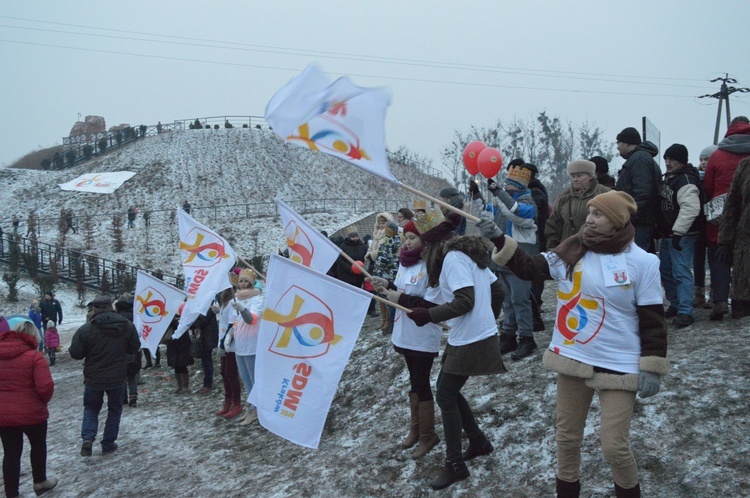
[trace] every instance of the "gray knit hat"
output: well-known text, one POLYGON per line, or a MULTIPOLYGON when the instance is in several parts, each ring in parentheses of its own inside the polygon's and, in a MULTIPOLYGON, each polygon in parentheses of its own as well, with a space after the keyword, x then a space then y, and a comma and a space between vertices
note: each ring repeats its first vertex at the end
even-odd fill
POLYGON ((710 145, 706 147, 700 152, 699 158, 705 157, 710 158, 711 155, 717 150, 717 146, 715 145, 710 145))

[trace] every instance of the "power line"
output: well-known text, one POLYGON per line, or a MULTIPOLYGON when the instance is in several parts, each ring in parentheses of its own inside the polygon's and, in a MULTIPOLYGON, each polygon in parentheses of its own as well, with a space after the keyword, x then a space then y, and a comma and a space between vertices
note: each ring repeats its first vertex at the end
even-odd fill
MULTIPOLYGON (((393 77, 389 76, 358 73, 347 73, 347 76, 426 83, 480 87, 513 89, 556 92, 590 94, 660 97, 681 98, 694 98, 690 95, 658 94, 630 92, 621 92, 579 89, 552 88, 499 84, 441 80, 422 78, 393 77)), ((146 58, 231 66, 288 71, 296 73, 300 73, 300 68, 294 68, 255 64, 238 63, 157 55, 88 48, 20 41, 16 40, 0 39, 1 42, 61 49, 82 51, 115 55, 125 55, 146 58)))
POLYGON ((632 79, 675 81, 703 81, 705 80, 665 77, 641 76, 599 73, 587 73, 568 71, 560 71, 525 68, 489 66, 426 60, 396 58, 356 54, 302 49, 216 40, 124 30, 104 28, 99 27, 4 16, 0 17, 5 19, 95 30, 188 41, 182 42, 172 42, 86 33, 81 33, 25 27, 2 25, 2 27, 78 35, 175 44, 232 50, 242 50, 291 55, 312 56, 346 60, 363 61, 458 70, 466 70, 532 76, 614 82, 633 84, 705 88, 705 86, 687 85, 638 81, 632 79), (199 44, 195 41, 216 44, 233 45, 239 48, 199 44), (629 80, 617 80, 611 78, 629 78, 629 80))

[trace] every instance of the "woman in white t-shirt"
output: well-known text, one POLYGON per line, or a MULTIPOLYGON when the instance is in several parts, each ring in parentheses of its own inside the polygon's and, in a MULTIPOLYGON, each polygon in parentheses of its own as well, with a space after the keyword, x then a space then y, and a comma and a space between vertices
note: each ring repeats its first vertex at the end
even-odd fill
MULTIPOLYGON (((408 319, 403 311, 396 309, 393 325, 392 341, 395 351, 403 356, 409 372, 410 384, 409 396, 411 417, 410 432, 400 446, 405 449, 418 445, 411 455, 413 459, 421 458, 431 450, 440 440, 434 429, 434 400, 430 382, 430 376, 434 360, 438 355, 442 334, 441 328, 433 323, 419 328, 412 320, 408 319)), ((407 220, 403 227, 404 242, 399 254, 399 265, 395 280, 391 282, 383 278, 375 277, 373 283, 377 291, 385 293, 388 288, 411 296, 424 297, 427 287, 427 275, 425 262, 422 258, 422 252, 425 247, 413 220, 407 220)), ((428 225, 422 225, 423 230, 427 231, 428 225)))
POLYGON ((596 196, 587 203, 589 211, 584 229, 566 239, 552 251, 532 256, 517 250, 518 244, 499 230, 491 220, 483 220, 477 223, 481 233, 496 245, 492 260, 512 270, 519 278, 530 280, 540 276, 558 281, 557 312, 552 339, 543 359, 544 366, 557 373, 557 496, 580 496, 580 452, 586 420, 594 392, 598 391, 601 408, 600 437, 604 456, 612 469, 617 497, 636 497, 641 495, 636 465, 629 443, 630 422, 635 404, 636 391, 643 398, 657 394, 662 377, 668 372, 667 337, 658 259, 655 255, 647 253, 633 243, 635 231, 629 217, 638 210, 633 198, 624 192, 610 191, 596 196))
MULTIPOLYGON (((238 280, 238 287, 231 305, 235 312, 228 318, 234 325, 228 333, 230 341, 229 346, 234 352, 239 373, 248 395, 253 388, 255 375, 255 363, 257 348, 258 334, 260 325, 259 320, 263 304, 263 295, 255 288, 256 276, 254 270, 245 268, 241 271, 238 280)), ((257 410, 249 404, 244 418, 240 421, 241 425, 247 425, 257 420, 257 410)))
MULTIPOLYGON (((449 327, 446 349, 443 354, 442 367, 437 381, 436 400, 441 410, 446 446, 446 463, 439 477, 430 484, 433 489, 443 489, 460 480, 466 479, 470 474, 464 461, 491 453, 494 448, 479 427, 468 403, 460 391, 470 376, 495 374, 505 372, 500 351, 496 318, 500 311, 504 295, 502 288, 494 275, 488 268, 490 260, 486 242, 480 237, 451 237, 462 217, 450 213, 445 220, 423 233, 421 239, 426 245, 423 256, 426 265, 427 287, 424 298, 393 291, 388 292, 389 299, 413 310, 407 315, 419 328, 431 323, 445 322, 449 327), (462 453, 462 428, 469 440, 467 451, 462 453)), ((417 217, 415 224, 419 229, 421 217, 438 216, 433 211, 417 217)))

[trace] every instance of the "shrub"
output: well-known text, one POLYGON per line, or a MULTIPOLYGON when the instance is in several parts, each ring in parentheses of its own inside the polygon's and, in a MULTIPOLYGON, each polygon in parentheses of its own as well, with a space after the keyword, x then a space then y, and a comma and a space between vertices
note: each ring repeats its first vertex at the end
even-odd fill
POLYGON ((217 124, 215 124, 214 127, 215 130, 217 130, 221 127, 217 124))
POLYGON ((49 158, 44 158, 40 163, 41 167, 45 170, 49 170, 51 168, 52 164, 52 160, 49 158))
POLYGON ((92 157, 93 153, 93 147, 89 144, 85 144, 82 149, 82 152, 85 159, 88 160, 92 157))
POLYGON ((68 168, 74 165, 76 158, 77 155, 75 149, 70 149, 65 152, 65 158, 67 161, 68 168))
POLYGON ((63 169, 64 163, 64 159, 63 155, 59 152, 56 152, 54 156, 53 157, 53 162, 54 168, 52 169, 58 170, 63 169))
POLYGON ((108 146, 108 142, 107 137, 103 137, 97 142, 99 149, 100 153, 104 154, 108 146))

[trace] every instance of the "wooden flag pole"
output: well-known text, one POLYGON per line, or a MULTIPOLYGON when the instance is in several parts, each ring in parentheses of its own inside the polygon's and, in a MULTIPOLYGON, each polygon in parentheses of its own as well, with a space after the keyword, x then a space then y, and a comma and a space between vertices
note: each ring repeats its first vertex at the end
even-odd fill
POLYGON ((474 215, 457 208, 446 202, 431 196, 405 184, 399 183, 400 187, 407 191, 441 206, 458 214, 472 221, 476 222, 480 221, 480 218, 474 215))

